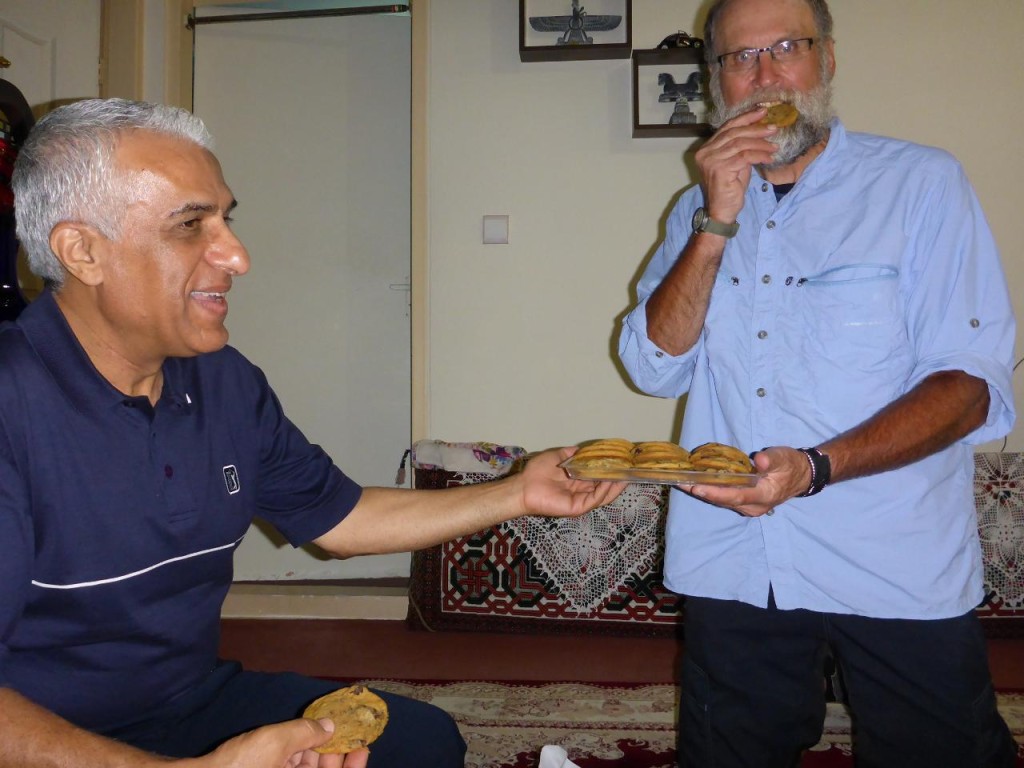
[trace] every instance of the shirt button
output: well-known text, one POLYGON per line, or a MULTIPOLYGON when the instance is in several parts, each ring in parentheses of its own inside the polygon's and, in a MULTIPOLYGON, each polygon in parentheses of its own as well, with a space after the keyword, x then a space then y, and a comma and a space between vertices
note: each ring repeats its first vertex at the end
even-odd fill
POLYGON ((173 475, 173 468, 170 464, 164 466, 164 471, 165 475, 169 480, 173 475))
POLYGON ((763 183, 761 188, 763 192, 767 192, 769 190, 769 186, 768 183, 763 183))
POLYGON ((656 351, 655 356, 658 358, 662 358, 664 355, 665 354, 661 351, 656 351))
POLYGON ((763 340, 763 339, 767 338, 768 334, 766 330, 762 330, 758 332, 757 336, 758 338, 763 340))
POLYGON ((773 230, 776 226, 776 223, 772 220, 771 220, 767 222, 766 226, 769 230, 773 230))
POLYGON ((766 390, 763 388, 758 388, 756 391, 757 396, 761 398, 765 397, 766 395, 766 390))
POLYGON ((979 320, 975 318, 972 318, 970 322, 971 327, 973 328, 977 328, 981 325, 980 324, 979 320))
POLYGON ((772 280, 771 276, 767 274, 764 274, 761 279, 763 284, 770 284, 772 280))

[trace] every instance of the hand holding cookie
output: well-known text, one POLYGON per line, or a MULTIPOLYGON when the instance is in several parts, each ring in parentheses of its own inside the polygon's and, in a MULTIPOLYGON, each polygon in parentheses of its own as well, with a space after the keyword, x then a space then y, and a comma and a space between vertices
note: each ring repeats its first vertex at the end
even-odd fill
MULTIPOLYGON (((199 768, 366 768, 369 754, 367 748, 357 749, 346 754, 320 754, 315 751, 315 745, 324 743, 332 735, 333 721, 322 718, 314 721, 300 718, 263 726, 241 734, 224 742, 213 751, 198 758, 180 762, 199 768)), ((179 761, 173 761, 172 765, 178 765, 179 761)))
POLYGON ((322 754, 344 754, 366 747, 382 734, 388 721, 387 705, 383 700, 364 686, 357 685, 332 692, 312 702, 303 713, 304 717, 316 720, 327 718, 334 722, 335 728, 332 738, 314 750, 322 754))

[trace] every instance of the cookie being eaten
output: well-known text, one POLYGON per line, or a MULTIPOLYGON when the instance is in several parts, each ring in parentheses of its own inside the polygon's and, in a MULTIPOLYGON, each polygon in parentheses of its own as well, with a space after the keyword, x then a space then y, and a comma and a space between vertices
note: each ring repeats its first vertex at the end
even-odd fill
POLYGON ((797 120, 799 116, 799 112, 792 104, 785 102, 763 103, 759 106, 767 108, 767 114, 758 121, 759 124, 766 125, 774 125, 780 127, 786 127, 794 124, 797 120))
POLYGON ((316 719, 329 718, 335 723, 335 729, 331 739, 323 745, 315 748, 316 752, 323 754, 345 754, 369 745, 381 735, 388 721, 387 705, 383 700, 364 686, 356 685, 332 692, 312 702, 303 713, 304 718, 316 719))

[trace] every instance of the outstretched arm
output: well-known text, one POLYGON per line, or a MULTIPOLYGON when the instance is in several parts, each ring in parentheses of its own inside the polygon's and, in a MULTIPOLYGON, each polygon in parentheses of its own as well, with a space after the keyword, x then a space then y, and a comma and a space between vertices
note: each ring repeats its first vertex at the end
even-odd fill
POLYGON ((417 550, 488 528, 501 522, 528 514, 562 517, 577 516, 614 500, 625 487, 625 483, 595 482, 570 479, 558 464, 573 454, 573 448, 545 451, 532 458, 522 471, 497 481, 440 490, 419 490, 367 488, 356 506, 342 522, 315 542, 326 551, 338 557, 417 550))

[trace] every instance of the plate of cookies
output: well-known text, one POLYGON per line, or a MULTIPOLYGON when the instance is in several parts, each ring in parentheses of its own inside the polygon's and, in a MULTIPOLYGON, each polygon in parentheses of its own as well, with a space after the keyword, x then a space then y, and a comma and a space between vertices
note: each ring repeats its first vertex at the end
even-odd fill
POLYGON ((635 442, 621 438, 604 438, 583 443, 572 457, 561 464, 571 478, 589 480, 608 480, 676 485, 710 484, 714 485, 751 486, 756 484, 758 477, 748 456, 738 448, 717 442, 706 443, 691 450, 669 441, 651 441, 635 442))

